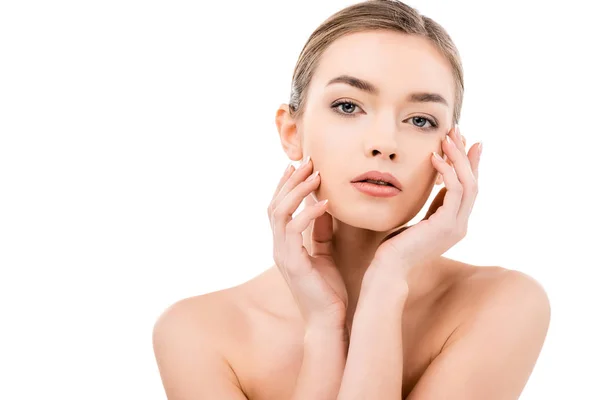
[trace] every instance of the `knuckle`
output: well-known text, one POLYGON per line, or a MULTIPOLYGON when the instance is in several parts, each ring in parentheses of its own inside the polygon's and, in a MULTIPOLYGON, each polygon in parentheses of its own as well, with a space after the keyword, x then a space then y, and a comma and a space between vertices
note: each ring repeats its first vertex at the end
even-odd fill
POLYGON ((443 225, 442 230, 442 234, 443 232, 444 236, 449 236, 454 237, 455 235, 456 230, 455 225, 455 221, 450 219, 448 219, 443 225))
POLYGON ((466 229, 465 227, 461 227, 457 229, 456 230, 455 235, 459 240, 464 238, 466 235, 466 229))
POLYGON ((279 206, 272 211, 272 218, 275 220, 279 220, 283 217, 284 213, 283 209, 279 206))
POLYGON ((297 229, 295 222, 295 219, 293 219, 293 220, 286 224, 285 229, 286 233, 296 233, 297 229))
POLYGON ((475 192, 477 192, 478 186, 477 188, 477 183, 475 179, 470 179, 464 185, 467 190, 472 193, 475 192))
POLYGON ((294 232, 293 227, 294 229, 295 223, 295 218, 288 218, 287 220, 283 222, 284 226, 284 231, 287 232, 294 232))

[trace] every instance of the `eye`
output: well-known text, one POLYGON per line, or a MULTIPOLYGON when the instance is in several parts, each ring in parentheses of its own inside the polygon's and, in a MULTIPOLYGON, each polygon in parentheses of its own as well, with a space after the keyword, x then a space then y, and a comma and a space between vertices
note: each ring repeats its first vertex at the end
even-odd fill
POLYGON ((357 114, 353 114, 352 111, 357 107, 361 108, 355 103, 351 101, 347 100, 339 100, 341 101, 337 101, 331 105, 331 108, 335 110, 335 112, 342 115, 342 116, 349 117, 353 117, 357 114), (347 107, 342 107, 342 111, 338 107, 340 106, 345 106, 347 107))
MULTIPOLYGON (((348 100, 341 100, 334 102, 330 107, 335 110, 335 112, 345 117, 353 117, 357 115, 351 112, 357 107, 360 108, 357 104, 352 101, 348 100), (337 108, 341 106, 343 108, 337 108)), ((416 122, 416 126, 424 130, 432 130, 437 129, 438 125, 434 119, 429 118, 422 116, 416 116, 408 118, 416 122), (429 122, 430 126, 426 127, 421 125, 426 123, 429 122)))
POLYGON ((432 130, 437 128, 438 126, 435 120, 421 116, 415 116, 408 119, 415 121, 416 122, 416 126, 424 130, 432 130), (424 127, 420 124, 427 124, 425 123, 429 122, 431 126, 427 127, 424 127))

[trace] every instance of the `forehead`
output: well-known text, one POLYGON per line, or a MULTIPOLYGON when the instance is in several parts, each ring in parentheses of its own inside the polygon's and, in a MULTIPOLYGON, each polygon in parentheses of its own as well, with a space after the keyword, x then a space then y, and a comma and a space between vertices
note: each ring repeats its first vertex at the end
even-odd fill
POLYGON ((381 95, 395 97, 402 93, 413 91, 426 91, 439 93, 447 99, 452 102, 454 91, 454 80, 450 63, 428 39, 398 32, 381 30, 377 31, 357 32, 346 35, 334 41, 323 53, 313 79, 315 86, 323 90, 328 80, 341 74, 352 75, 371 82, 381 89, 381 95))

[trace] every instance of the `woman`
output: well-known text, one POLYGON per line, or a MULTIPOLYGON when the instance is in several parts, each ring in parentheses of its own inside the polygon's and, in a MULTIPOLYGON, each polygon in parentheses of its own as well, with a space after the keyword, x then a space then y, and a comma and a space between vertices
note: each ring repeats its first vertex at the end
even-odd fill
POLYGON ((469 216, 477 194, 480 143, 466 149, 466 140, 457 129, 463 97, 463 73, 458 53, 445 29, 400 1, 378 0, 351 5, 330 17, 310 36, 294 70, 290 103, 277 109, 276 123, 284 151, 291 160, 306 160, 297 169, 290 165, 275 190, 268 212, 273 232, 274 265, 255 278, 239 286, 182 300, 165 311, 154 327, 154 349, 166 393, 170 399, 462 399, 517 399, 527 381, 544 342, 550 318, 549 300, 543 288, 531 276, 502 267, 479 267, 446 258, 441 255, 466 235, 469 216), (423 221, 408 228, 407 223, 422 209, 435 184, 444 185, 423 221), (293 216, 304 199, 305 209, 293 216))

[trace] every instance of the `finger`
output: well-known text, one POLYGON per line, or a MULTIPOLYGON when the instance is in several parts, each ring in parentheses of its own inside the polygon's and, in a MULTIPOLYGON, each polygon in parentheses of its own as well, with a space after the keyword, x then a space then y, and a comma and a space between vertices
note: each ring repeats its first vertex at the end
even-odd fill
POLYGON ((444 151, 448 156, 454 167, 458 178, 465 188, 468 189, 472 187, 475 181, 473 171, 472 173, 471 161, 465 152, 459 148, 455 140, 448 135, 445 136, 444 143, 444 151))
POLYGON ((427 219, 436 212, 439 207, 442 206, 447 189, 444 186, 438 193, 432 202, 423 220, 427 219))
POLYGON ((466 224, 469 216, 472 210, 478 190, 478 181, 476 173, 477 169, 477 160, 478 156, 477 145, 472 146, 467 154, 463 141, 464 139, 457 124, 452 131, 452 143, 457 150, 458 161, 454 162, 457 175, 463 186, 463 197, 461 205, 456 218, 466 224))
POLYGON ((477 182, 478 176, 478 161, 479 156, 478 149, 478 143, 472 146, 468 153, 465 146, 467 140, 460 134, 460 129, 456 125, 456 129, 453 133, 455 142, 461 154, 465 155, 469 161, 471 167, 471 171, 477 182), (475 151, 475 154, 471 155, 471 151, 475 151))
POLYGON ((445 150, 453 164, 457 177, 461 184, 463 193, 462 198, 462 203, 457 213, 463 215, 468 212, 469 214, 477 192, 477 181, 473 172, 473 166, 475 163, 475 152, 474 146, 471 148, 468 155, 458 148, 455 141, 448 136, 445 137, 444 144, 445 150))
POLYGON ((313 220, 313 227, 311 241, 312 256, 331 256, 333 245, 332 241, 333 235, 333 222, 331 214, 325 211, 324 213, 313 220))
POLYGON ((470 149, 468 155, 469 164, 473 175, 473 186, 468 189, 463 196, 463 202, 457 216, 458 220, 466 224, 468 218, 472 211, 479 189, 478 177, 479 157, 478 144, 474 144, 470 149))
POLYGON ((293 189, 307 178, 311 173, 313 168, 310 156, 308 156, 298 167, 294 172, 287 180, 277 194, 272 204, 272 209, 276 209, 279 204, 293 189))
POLYGON ((442 208, 436 213, 436 216, 442 209, 444 213, 447 213, 450 218, 455 219, 457 215, 462 199, 462 186, 455 173, 454 168, 442 160, 437 159, 433 154, 432 156, 433 162, 435 167, 443 177, 444 183, 447 190, 444 196, 442 208))
MULTIPOLYGON (((285 183, 289 178, 295 171, 295 167, 290 163, 284 172, 283 176, 280 179, 274 192, 270 203, 268 207, 268 215, 271 226, 273 229, 273 212, 275 208, 275 200, 281 189, 285 183)), ((280 267, 278 250, 280 249, 280 240, 278 239, 278 235, 273 232, 273 255, 277 265, 280 267)), ((282 271, 282 272, 287 279, 287 271, 282 271)))
POLYGON ((295 170, 295 167, 290 163, 284 172, 283 176, 280 179, 274 192, 272 197, 271 202, 273 202, 277 196, 277 195, 287 180, 292 175, 295 170))
MULTIPOLYGON (((465 145, 466 140, 461 134, 457 124, 452 131, 452 135, 453 142, 456 146, 458 148, 459 152, 467 162, 470 168, 470 170, 477 183, 478 177, 478 151, 477 144, 472 146, 468 153, 467 153, 465 145), (470 154, 473 150, 474 154, 470 154)), ((460 181, 461 179, 460 171, 457 171, 460 181)))
POLYGON ((327 200, 325 200, 305 208, 288 223, 285 228, 285 249, 287 254, 292 258, 298 258, 308 254, 303 252, 307 251, 304 247, 302 233, 314 219, 325 213, 327 205, 327 200))
POLYGON ((474 164, 473 172, 478 183, 479 181, 479 168, 481 153, 479 146, 481 146, 482 142, 481 141, 477 143, 478 149, 477 147, 476 159, 475 166, 474 164))
MULTIPOLYGON (((316 189, 320 183, 320 178, 317 170, 315 173, 310 176, 315 178, 308 181, 310 177, 294 187, 279 203, 273 212, 272 223, 273 232, 275 236, 275 240, 280 244, 279 240, 283 240, 287 241, 287 225, 292 220, 292 216, 298 208, 303 199, 316 189)), ((300 240, 302 240, 302 230, 298 233, 300 236, 300 240)))
MULTIPOLYGON (((309 194, 311 195, 306 196, 303 201, 304 206, 303 208, 313 205, 317 203, 317 200, 315 200, 314 191, 309 194)), ((305 246, 307 249, 308 253, 312 255, 312 248, 310 242, 307 247, 305 244, 305 246)), ((315 220, 311 221, 308 228, 306 229, 310 229, 312 232, 314 221, 315 220)))
MULTIPOLYGON (((456 124, 455 126, 448 135, 452 140, 450 141, 458 150, 457 157, 461 160, 465 160, 468 164, 468 157, 465 148, 465 141, 464 137, 460 134, 460 130, 456 124)), ((457 170, 457 175, 461 181, 461 174, 457 170)))
POLYGON ((456 124, 452 130, 451 135, 450 135, 459 150, 464 154, 465 154, 465 146, 463 142, 463 137, 460 132, 460 129, 457 124, 456 124))

